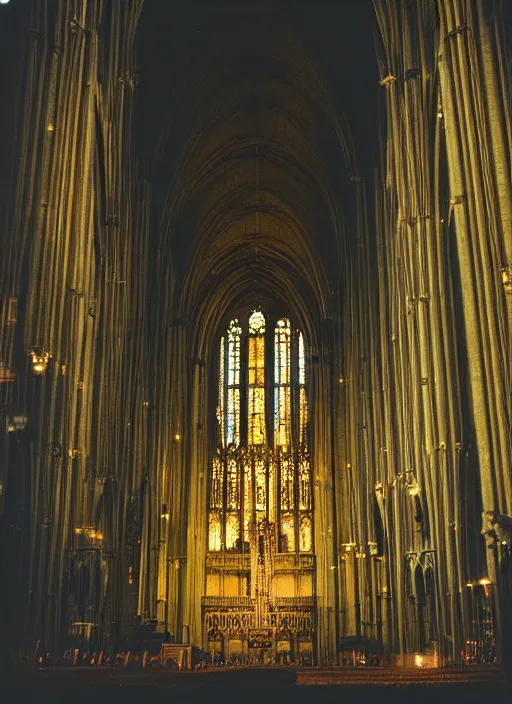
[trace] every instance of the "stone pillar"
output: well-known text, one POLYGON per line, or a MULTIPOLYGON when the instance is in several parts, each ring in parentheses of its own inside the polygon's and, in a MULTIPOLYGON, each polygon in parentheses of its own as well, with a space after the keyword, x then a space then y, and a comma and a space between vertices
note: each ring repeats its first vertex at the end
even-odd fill
POLYGON ((314 546, 316 557, 317 634, 317 663, 322 664, 328 659, 333 662, 336 656, 337 629, 336 624, 336 588, 337 558, 334 547, 334 530, 332 458, 331 445, 331 413, 330 368, 325 355, 312 357, 311 382, 311 396, 313 416, 313 443, 312 470, 314 478, 314 546))
POLYGON ((208 456, 204 430, 205 425, 205 364, 200 360, 195 360, 193 368, 190 434, 190 462, 187 468, 189 489, 186 536, 187 554, 186 584, 184 599, 184 626, 188 626, 190 643, 202 648, 201 598, 205 593, 205 567, 207 531, 206 510, 207 502, 208 456))

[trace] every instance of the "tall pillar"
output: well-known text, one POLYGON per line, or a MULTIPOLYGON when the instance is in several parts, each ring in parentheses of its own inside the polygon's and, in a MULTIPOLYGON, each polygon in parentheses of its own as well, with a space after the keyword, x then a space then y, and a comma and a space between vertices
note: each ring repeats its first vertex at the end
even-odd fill
POLYGON ((191 416, 190 429, 190 461, 187 469, 189 490, 186 534, 187 557, 183 624, 188 627, 189 642, 202 648, 201 598, 205 593, 205 568, 207 525, 206 519, 208 468, 208 452, 203 430, 206 426, 205 419, 205 364, 200 360, 195 360, 193 368, 191 416))
POLYGON ((317 656, 318 664, 323 664, 328 661, 335 663, 337 634, 336 619, 336 577, 338 560, 334 548, 333 478, 332 474, 331 431, 331 416, 330 369, 324 353, 321 357, 313 358, 311 377, 313 417, 313 460, 312 465, 314 480, 314 531, 316 562, 317 632, 317 656))
MULTIPOLYGON (((496 102, 496 90, 493 64, 489 59, 489 35, 483 24, 482 0, 477 1, 478 16, 468 0, 452 0, 439 3, 441 22, 439 61, 451 196, 457 242, 472 408, 477 444, 484 517, 512 513, 512 491, 510 425, 510 321, 501 271, 510 252, 510 174, 506 178, 502 160, 506 154, 501 127, 503 118, 496 102), (479 35, 482 46, 475 44, 475 35, 479 35)), ((508 636, 500 627, 502 610, 510 608, 506 601, 502 602, 494 549, 486 550, 488 576, 492 584, 497 604, 498 644, 508 636)), ((488 533, 488 526, 484 524, 483 531, 488 533)))

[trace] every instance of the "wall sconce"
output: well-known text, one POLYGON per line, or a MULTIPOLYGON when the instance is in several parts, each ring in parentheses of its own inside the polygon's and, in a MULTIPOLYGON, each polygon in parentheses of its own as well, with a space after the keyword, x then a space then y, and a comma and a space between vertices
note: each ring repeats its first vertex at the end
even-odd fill
POLYGON ((378 546, 377 542, 373 541, 368 541, 367 545, 368 545, 370 555, 374 556, 378 555, 378 546))
POLYGON ((30 348, 29 355, 31 359, 32 366, 32 370, 35 375, 41 375, 45 373, 47 369, 49 362, 51 358, 51 354, 43 349, 38 347, 30 348))
POLYGON ((3 363, 0 363, 0 383, 12 383, 16 381, 17 377, 16 373, 9 367, 3 363))
POLYGON ((94 526, 86 526, 84 527, 76 527, 74 531, 76 536, 83 536, 87 539, 93 543, 97 544, 104 540, 104 535, 100 532, 95 530, 94 526))
POLYGON ((504 267, 501 272, 503 286, 506 294, 511 296, 512 292, 512 268, 508 267, 504 267))

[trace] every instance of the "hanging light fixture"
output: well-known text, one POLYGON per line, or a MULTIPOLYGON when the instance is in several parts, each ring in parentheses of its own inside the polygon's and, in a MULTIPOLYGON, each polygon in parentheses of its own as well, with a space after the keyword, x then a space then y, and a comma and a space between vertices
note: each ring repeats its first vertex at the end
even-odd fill
POLYGON ((509 295, 512 294, 512 267, 503 267, 501 273, 502 277, 502 281, 505 291, 505 293, 509 295))
POLYGON ((7 418, 7 432, 12 432, 21 431, 25 429, 28 421, 27 417, 23 415, 15 415, 7 418))

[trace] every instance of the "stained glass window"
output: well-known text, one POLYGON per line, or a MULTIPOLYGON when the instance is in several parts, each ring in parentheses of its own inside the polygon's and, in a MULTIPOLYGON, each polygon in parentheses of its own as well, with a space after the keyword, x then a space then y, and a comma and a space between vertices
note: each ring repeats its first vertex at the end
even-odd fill
POLYGON ((208 543, 210 551, 248 551, 258 533, 257 526, 266 520, 273 527, 280 552, 311 552, 313 548, 313 532, 311 470, 307 447, 308 408, 307 404, 305 343, 301 331, 293 331, 289 318, 280 318, 269 326, 263 312, 254 308, 246 319, 232 319, 220 343, 220 357, 217 413, 219 433, 219 448, 212 461, 209 483, 209 532, 208 543), (273 421, 273 438, 267 438, 266 403, 270 403, 269 414, 273 421))
POLYGON ((291 389, 290 378, 291 374, 290 363, 290 344, 291 336, 290 323, 288 319, 281 319, 276 324, 274 336, 274 430, 276 446, 289 446, 291 429, 291 389))
POLYGON ((266 513, 267 507, 267 503, 266 499, 267 495, 267 468, 265 459, 262 457, 255 460, 255 506, 256 512, 266 513))
POLYGON ((224 447, 226 443, 226 429, 225 425, 226 415, 224 412, 225 396, 226 392, 225 385, 225 339, 224 335, 221 339, 220 348, 219 380, 219 402, 217 408, 217 418, 219 426, 219 432, 221 445, 224 447))
POLYGON ((226 550, 233 550, 237 548, 239 543, 239 518, 238 514, 234 513, 228 513, 226 517, 226 550))
POLYGON ((226 443, 229 444, 239 445, 240 441, 240 372, 241 350, 241 337, 242 331, 236 318, 230 324, 228 331, 227 374, 227 401, 226 405, 227 409, 226 418, 227 423, 226 432, 226 443))
POLYGON ((249 318, 249 339, 248 362, 248 445, 263 445, 266 441, 265 403, 265 319, 261 311, 255 310, 249 318))
POLYGON ((307 434, 308 412, 306 390, 306 368, 304 344, 304 339, 302 333, 299 331, 298 338, 298 358, 299 406, 299 441, 301 445, 306 446, 307 442, 307 434))

